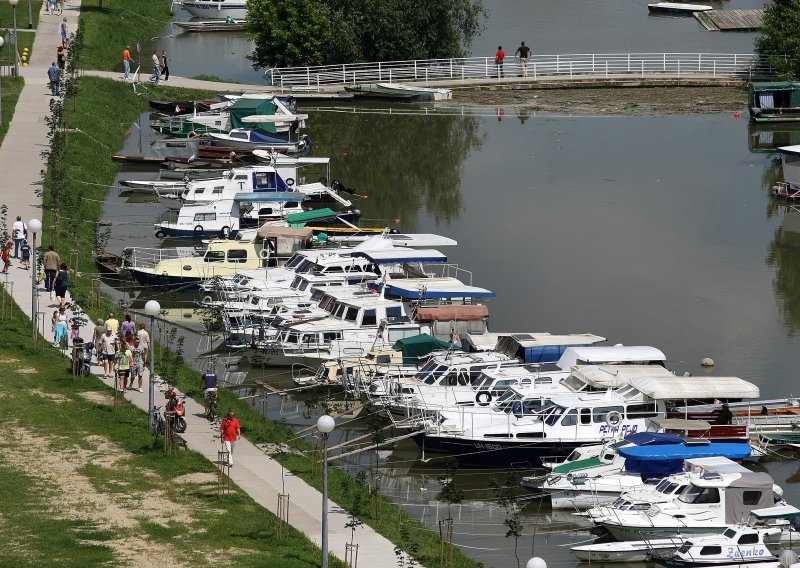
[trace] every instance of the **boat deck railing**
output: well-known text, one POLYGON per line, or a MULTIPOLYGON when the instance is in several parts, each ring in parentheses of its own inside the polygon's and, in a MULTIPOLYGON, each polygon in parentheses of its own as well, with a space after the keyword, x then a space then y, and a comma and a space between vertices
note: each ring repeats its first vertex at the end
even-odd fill
POLYGON ((503 67, 504 77, 500 79, 493 56, 487 57, 376 62, 318 66, 273 68, 267 71, 264 76, 274 86, 284 90, 318 91, 326 87, 382 82, 397 82, 441 86, 463 86, 469 81, 476 82, 490 80, 505 82, 512 80, 533 82, 545 79, 574 79, 642 77, 663 78, 749 79, 775 76, 768 58, 753 54, 693 53, 613 53, 609 54, 543 54, 530 57, 527 66, 527 77, 523 77, 524 70, 520 59, 507 54, 503 67))
POLYGON ((168 260, 196 255, 196 249, 188 247, 170 248, 163 249, 138 247, 131 247, 125 251, 124 257, 126 266, 134 268, 154 268, 163 260, 168 260))

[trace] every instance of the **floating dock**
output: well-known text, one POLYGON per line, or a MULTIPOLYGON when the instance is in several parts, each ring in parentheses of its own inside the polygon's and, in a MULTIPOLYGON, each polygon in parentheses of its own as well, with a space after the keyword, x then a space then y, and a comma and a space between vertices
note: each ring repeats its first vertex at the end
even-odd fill
POLYGON ((714 10, 694 13, 695 18, 709 31, 753 31, 761 28, 763 20, 764 9, 749 9, 747 10, 714 10))

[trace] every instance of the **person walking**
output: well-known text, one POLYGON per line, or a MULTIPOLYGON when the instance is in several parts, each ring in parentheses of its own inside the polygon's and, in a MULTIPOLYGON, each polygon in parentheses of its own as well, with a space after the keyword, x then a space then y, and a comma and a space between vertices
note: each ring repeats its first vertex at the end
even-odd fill
POLYGON ((45 277, 44 283, 45 287, 45 291, 52 292, 53 290, 53 285, 56 273, 61 263, 61 260, 59 256, 54 250, 53 245, 50 245, 47 252, 44 255, 43 262, 45 277))
POLYGON ((53 15, 56 2, 56 0, 46 0, 46 4, 48 15, 53 15))
POLYGON ((66 49, 62 46, 57 47, 57 65, 62 75, 65 70, 66 60, 66 49))
POLYGON ((133 355, 133 363, 130 374, 130 390, 136 390, 142 393, 144 364, 142 356, 142 351, 139 339, 134 337, 133 344, 129 348, 129 349, 133 355), (133 387, 134 379, 138 378, 138 387, 133 387))
POLYGON ((10 252, 13 245, 11 241, 8 241, 6 245, 3 248, 0 254, 0 258, 3 262, 3 267, 2 272, 7 273, 9 268, 11 264, 10 259, 10 252))
POLYGON ((52 62, 51 67, 48 69, 47 74, 49 79, 51 91, 51 95, 55 97, 59 96, 60 88, 60 73, 59 69, 56 64, 56 62, 52 62))
POLYGON ((498 46, 498 50, 495 55, 495 63, 497 70, 497 78, 504 77, 503 62, 504 64, 505 53, 502 48, 502 46, 498 46))
POLYGON ((123 59, 124 75, 124 80, 130 80, 129 76, 130 72, 131 64, 133 61, 130 54, 130 46, 126 46, 125 50, 124 48, 122 59, 123 59))
POLYGON ((22 260, 22 267, 26 270, 30 270, 30 260, 31 248, 26 239, 25 239, 20 247, 20 249, 22 260))
POLYGON ((111 329, 114 336, 118 336, 120 324, 118 320, 114 316, 113 312, 110 312, 106 321, 106 326, 111 329))
POLYGON ((57 12, 58 15, 63 15, 63 12, 65 0, 56 0, 57 12))
POLYGON ((99 356, 101 353, 104 370, 104 377, 109 378, 113 377, 118 341, 117 335, 113 334, 111 328, 107 327, 101 338, 99 356))
POLYGON ((209 407, 209 402, 212 396, 216 398, 217 388, 217 375, 213 372, 213 368, 209 366, 201 378, 201 385, 204 390, 204 414, 208 415, 209 407))
POLYGON ((163 81, 168 81, 169 77, 169 70, 167 53, 164 49, 162 52, 161 61, 162 63, 161 72, 164 78, 163 81))
POLYGON ((127 392, 128 378, 130 374, 131 365, 133 361, 133 355, 127 344, 123 342, 120 347, 116 352, 115 357, 120 383, 120 389, 123 394, 127 392))
POLYGON ((62 46, 65 48, 67 48, 69 41, 69 34, 67 24, 67 18, 63 17, 62 21, 59 26, 60 33, 62 46))
POLYGON ((236 441, 240 435, 240 425, 238 421, 235 417, 233 411, 229 410, 226 416, 221 423, 221 434, 223 450, 228 453, 228 460, 227 465, 232 467, 234 465, 233 454, 234 446, 236 441))
POLYGON ((62 305, 58 310, 56 317, 56 328, 54 342, 54 347, 60 348, 63 342, 65 342, 69 333, 67 323, 68 318, 67 317, 65 308, 62 305))
POLYGON ((157 85, 159 82, 161 72, 160 67, 160 61, 157 52, 153 50, 152 59, 151 57, 154 68, 154 71, 152 77, 151 75, 150 81, 155 83, 157 85))
POLYGON ((55 278, 54 285, 54 289, 56 298, 59 302, 60 307, 64 307, 67 292, 69 276, 66 264, 62 263, 60 266, 55 278))
POLYGON ((132 320, 130 314, 125 314, 125 317, 120 329, 122 338, 129 342, 133 342, 133 338, 136 334, 136 325, 132 320))
POLYGON ((523 40, 520 45, 514 54, 519 56, 522 69, 522 76, 527 77, 528 75, 528 62, 531 50, 525 43, 523 40))
POLYGON ((148 332, 147 332, 143 323, 139 324, 139 330, 137 333, 137 338, 139 341, 140 347, 142 351, 143 364, 147 366, 150 349, 150 337, 148 332))
POLYGON ((27 225, 22 221, 21 216, 17 216, 15 222, 12 227, 12 237, 14 244, 14 258, 19 258, 19 250, 23 241, 27 235, 27 225))
POLYGON ((97 358, 98 364, 102 364, 101 344, 101 340, 106 331, 105 321, 101 318, 98 318, 95 325, 92 336, 92 341, 97 358))

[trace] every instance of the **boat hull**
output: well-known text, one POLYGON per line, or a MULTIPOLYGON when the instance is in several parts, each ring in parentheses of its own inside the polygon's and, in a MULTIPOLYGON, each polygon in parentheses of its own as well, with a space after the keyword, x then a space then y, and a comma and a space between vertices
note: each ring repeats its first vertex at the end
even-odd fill
POLYGON ((480 441, 461 438, 447 438, 420 434, 414 437, 415 442, 426 451, 440 452, 452 454, 460 463, 472 465, 537 468, 542 466, 542 458, 558 455, 568 456, 575 448, 585 445, 586 442, 525 442, 511 444, 497 440, 480 441))
POLYGON ((614 543, 596 544, 572 547, 571 550, 578 560, 589 562, 616 563, 631 562, 644 562, 649 560, 653 551, 666 552, 675 551, 683 543, 683 539, 664 539, 652 541, 642 541, 639 546, 626 546, 627 543, 614 543))
POLYGON ((550 493, 551 503, 552 509, 585 510, 596 506, 600 506, 610 504, 620 496, 620 492, 606 492, 588 493, 583 491, 563 490, 559 490, 550 493))
POLYGON ((720 560, 706 562, 695 560, 685 560, 669 558, 656 558, 652 559, 659 565, 669 568, 769 568, 777 568, 781 566, 781 562, 774 558, 738 560, 720 563, 720 560))
POLYGON ((707 525, 694 527, 688 526, 679 527, 675 526, 667 526, 659 527, 651 526, 633 527, 621 526, 605 522, 598 523, 605 528, 616 540, 623 541, 636 540, 663 539, 675 537, 678 532, 682 538, 686 538, 696 536, 722 533, 728 526, 724 524, 714 525, 707 525))
POLYGON ((130 269, 131 275, 141 284, 159 290, 168 290, 195 291, 200 289, 200 285, 202 281, 200 277, 180 276, 180 277, 163 274, 157 274, 150 272, 134 269, 130 269))

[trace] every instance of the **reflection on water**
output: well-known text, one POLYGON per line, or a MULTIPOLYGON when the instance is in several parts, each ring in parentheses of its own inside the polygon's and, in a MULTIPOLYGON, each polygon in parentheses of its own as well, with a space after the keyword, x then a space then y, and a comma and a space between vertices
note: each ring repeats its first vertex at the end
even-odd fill
POLYGON ((796 335, 800 327, 800 209, 794 206, 786 206, 781 226, 775 232, 775 237, 770 245, 767 260, 768 265, 775 269, 773 285, 784 325, 790 334, 796 335))
POLYGON ((791 123, 763 124, 752 122, 748 122, 748 147, 750 151, 754 153, 761 152, 775 152, 779 147, 800 144, 800 128, 791 123))

